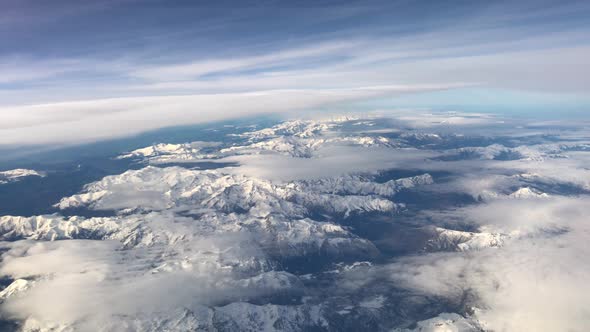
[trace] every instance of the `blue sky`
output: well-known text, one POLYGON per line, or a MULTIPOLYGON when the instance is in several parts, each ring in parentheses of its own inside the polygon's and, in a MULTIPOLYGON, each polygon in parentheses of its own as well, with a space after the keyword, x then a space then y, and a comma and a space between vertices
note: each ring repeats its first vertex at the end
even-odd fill
POLYGON ((7 144, 70 143, 123 135, 123 130, 100 130, 88 136, 83 134, 92 124, 117 122, 117 118, 126 124, 131 134, 156 127, 191 122, 202 122, 251 114, 318 107, 327 103, 340 104, 353 101, 390 100, 392 107, 428 107, 447 106, 493 110, 496 106, 517 112, 519 105, 528 112, 538 106, 550 111, 564 105, 579 112, 589 105, 590 65, 590 3, 586 1, 227 1, 86 0, 80 1, 2 0, 0 15, 0 107, 0 139, 7 144), (37 140, 17 138, 30 136, 34 128, 37 140), (52 135, 56 130, 70 134, 52 135))

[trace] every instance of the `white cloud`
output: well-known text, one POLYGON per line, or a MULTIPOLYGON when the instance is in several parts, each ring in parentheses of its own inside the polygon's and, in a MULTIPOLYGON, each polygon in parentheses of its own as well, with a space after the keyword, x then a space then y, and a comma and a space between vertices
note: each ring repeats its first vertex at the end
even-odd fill
POLYGON ((373 172, 386 169, 410 167, 414 167, 426 158, 433 157, 435 153, 413 149, 393 149, 376 147, 372 148, 347 146, 329 146, 318 149, 311 158, 299 158, 272 153, 241 155, 224 158, 220 161, 237 162, 241 165, 235 168, 228 168, 228 171, 272 180, 281 180, 285 181, 313 179, 329 177, 337 177, 348 173, 367 172, 373 172))
POLYGON ((590 206, 590 197, 584 196, 573 198, 569 198, 556 196, 551 198, 541 198, 498 200, 485 204, 463 209, 468 220, 476 224, 494 228, 504 232, 519 231, 526 232, 533 232, 545 229, 583 229, 589 226, 585 217, 587 213, 587 207, 590 206))
POLYGON ((376 273, 390 276, 391 280, 403 286, 422 292, 460 299, 466 291, 474 292, 476 298, 474 305, 479 308, 475 313, 475 318, 479 319, 484 327, 496 331, 584 331, 590 322, 588 315, 590 308, 590 287, 587 282, 590 277, 590 265, 586 258, 590 253, 587 243, 590 239, 590 225, 587 218, 587 208, 590 203, 589 197, 573 198, 556 198, 548 200, 525 200, 501 201, 466 209, 468 218, 482 224, 490 225, 508 230, 537 230, 507 243, 504 247, 464 253, 429 254, 424 256, 404 258, 376 273), (567 228, 566 233, 538 232, 551 227, 567 228))
POLYGON ((221 73, 227 71, 250 70, 255 69, 270 68, 274 66, 289 64, 294 61, 301 61, 311 57, 315 57, 329 55, 351 49, 359 46, 357 42, 328 42, 322 44, 299 48, 279 51, 256 56, 252 56, 233 59, 210 59, 178 64, 154 66, 139 69, 131 73, 131 75, 150 80, 159 81, 182 81, 186 79, 195 78, 204 75, 214 73, 221 73))
MULTIPOLYGON (((146 61, 145 54, 126 54, 120 58, 83 57, 46 60, 25 57, 0 59, 1 82, 11 86, 0 87, 0 98, 4 107, 0 108, 0 139, 6 145, 68 142, 79 139, 97 140, 164 126, 223 119, 229 117, 276 111, 316 108, 330 102, 357 100, 381 95, 424 90, 407 84, 426 84, 443 88, 479 84, 488 87, 587 93, 590 49, 583 41, 586 32, 572 29, 553 34, 511 33, 511 27, 491 30, 475 25, 474 29, 459 29, 474 22, 459 22, 458 26, 439 31, 378 39, 360 38, 348 39, 338 38, 252 54, 241 54, 235 57, 191 56, 168 58, 164 55, 158 63, 146 61), (373 94, 357 87, 390 85, 398 83, 400 88, 373 94), (94 127, 98 122, 113 129, 105 133, 94 127), (85 122, 90 112, 95 114, 91 126, 85 122), (109 115, 115 110, 119 112, 119 122, 109 115), (58 121, 71 122, 62 126, 51 125, 58 121), (263 98, 255 91, 266 91, 263 98), (185 113, 179 120, 177 112, 185 113), (248 92, 239 97, 238 92, 248 92), (28 131, 33 124, 38 127, 28 131)), ((466 121, 466 119, 447 119, 447 121, 466 121)))
POLYGON ((564 153, 563 158, 549 158, 541 160, 519 160, 493 163, 491 166, 498 169, 507 169, 516 170, 525 173, 532 180, 536 180, 541 182, 557 184, 567 184, 575 186, 586 191, 590 190, 590 170, 586 166, 590 161, 590 153, 586 151, 582 152, 570 152, 564 153))
MULTIPOLYGON (((488 30, 471 22, 459 22, 458 26, 439 31, 376 39, 360 38, 348 39, 338 38, 257 53, 241 54, 237 57, 209 56, 164 58, 159 63, 147 62, 144 54, 126 54, 120 58, 83 57, 43 60, 25 57, 0 59, 0 83, 9 88, 0 88, 0 97, 4 106, 0 108, 0 145, 21 145, 78 143, 131 135, 154 128, 219 120, 248 115, 319 108, 327 104, 367 99, 383 96, 480 84, 491 87, 586 92, 588 87, 590 48, 582 42, 571 44, 570 40, 584 40, 584 31, 570 29, 558 34, 537 35, 524 32, 512 36, 510 28, 488 30), (474 29, 459 29, 466 24, 474 24, 474 29), (357 88, 364 86, 379 86, 375 89, 357 88)), ((459 117, 445 119, 452 123, 475 123, 486 120, 459 117)), ((420 120, 408 115, 405 121, 421 126, 420 120)))
POLYGON ((0 108, 0 143, 6 146, 44 144, 73 144, 132 135, 148 130, 171 126, 193 124, 240 117, 255 114, 276 113, 313 108, 348 101, 361 100, 378 96, 444 89, 455 87, 455 85, 428 86, 385 86, 345 89, 307 90, 277 90, 242 93, 237 93, 119 98, 0 108))
POLYGON ((72 325, 81 321, 88 331, 98 330, 104 320, 109 321, 118 316, 151 315, 168 315, 182 307, 197 312, 201 306, 218 304, 222 301, 241 299, 250 296, 272 293, 274 284, 270 281, 283 279, 282 274, 262 273, 252 279, 241 275, 226 265, 232 258, 229 248, 239 242, 243 259, 252 255, 261 260, 261 252, 254 252, 246 234, 230 233, 220 236, 202 237, 186 245, 192 249, 180 253, 179 261, 185 264, 181 269, 166 270, 166 264, 173 265, 174 251, 182 248, 140 247, 122 250, 120 243, 112 241, 76 240, 49 242, 18 241, 3 245, 8 251, 4 254, 0 273, 17 278, 35 278, 34 287, 11 297, 2 304, 2 312, 9 317, 24 320, 31 316, 45 325, 56 324, 72 325), (228 260, 224 263, 220 256, 228 260))

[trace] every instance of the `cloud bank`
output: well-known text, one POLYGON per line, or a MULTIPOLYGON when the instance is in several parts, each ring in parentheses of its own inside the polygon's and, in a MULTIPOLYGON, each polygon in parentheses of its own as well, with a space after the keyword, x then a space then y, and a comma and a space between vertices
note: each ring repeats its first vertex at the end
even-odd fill
POLYGON ((242 117, 307 109, 381 96, 452 88, 458 85, 384 86, 344 89, 308 90, 277 90, 240 93, 231 93, 173 96, 136 97, 81 101, 39 105, 7 107, 0 108, 0 115, 3 120, 0 124, 0 146, 56 144, 76 144, 133 135, 148 130, 166 127, 201 123, 242 117))
POLYGON ((565 330, 583 331, 590 321, 587 314, 590 303, 589 295, 590 289, 585 281, 590 277, 590 266, 585 258, 590 253, 587 244, 590 239, 590 226, 586 217, 589 198, 584 196, 577 198, 558 198, 546 200, 520 200, 496 202, 478 207, 469 208, 467 212, 468 220, 473 220, 492 228, 523 232, 523 238, 509 242, 502 249, 492 248, 470 253, 434 254, 421 257, 404 259, 379 272, 389 276, 395 281, 420 291, 458 299, 470 291, 477 296, 479 303, 474 314, 486 329, 505 331, 537 330, 542 331, 565 330), (564 233, 554 231, 566 228, 564 233))

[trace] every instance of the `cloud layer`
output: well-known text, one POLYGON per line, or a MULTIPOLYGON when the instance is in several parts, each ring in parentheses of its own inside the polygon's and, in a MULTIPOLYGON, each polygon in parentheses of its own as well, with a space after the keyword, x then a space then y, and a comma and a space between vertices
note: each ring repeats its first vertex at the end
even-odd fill
POLYGON ((317 4, 295 5, 249 2, 237 6, 192 4, 171 7, 158 0, 144 7, 139 1, 105 1, 81 4, 67 1, 44 5, 29 1, 8 4, 5 16, 0 18, 0 36, 5 36, 6 44, 0 51, 0 138, 1 145, 77 143, 127 135, 155 128, 289 110, 316 109, 329 103, 362 100, 404 92, 426 91, 425 86, 444 88, 477 84, 481 87, 549 92, 587 103, 588 72, 590 55, 588 26, 582 18, 590 12, 590 6, 583 2, 527 1, 516 4, 471 4, 467 6, 433 5, 429 2, 408 4, 373 1, 366 4, 317 4), (392 86, 400 88, 380 88, 371 92, 361 87, 392 86), (411 17, 419 14, 424 23, 418 24, 411 17), (135 16, 134 24, 127 24, 129 15, 135 16))
POLYGON ((457 85, 428 85, 424 86, 384 86, 344 89, 310 90, 277 90, 240 93, 231 93, 173 96, 137 97, 94 100, 27 106, 5 107, 0 109, 0 116, 4 119, 0 124, 0 146, 8 147, 22 145, 65 144, 76 144, 133 135, 147 130, 165 127, 200 123, 237 118, 255 114, 259 115, 309 109, 346 102, 362 100, 373 97, 452 88, 457 85))
POLYGON ((479 297, 475 315, 486 329, 505 331, 535 330, 542 331, 562 330, 583 331, 589 322, 588 313, 590 302, 586 280, 590 277, 590 266, 585 258, 589 253, 587 244, 590 239, 590 227, 587 216, 588 196, 576 198, 557 198, 553 199, 501 201, 467 209, 467 220, 473 220, 488 227, 510 232, 519 232, 523 238, 509 242, 502 249, 492 248, 475 252, 455 254, 433 254, 422 257, 404 259, 380 272, 405 285, 423 292, 459 299, 469 291, 479 297))

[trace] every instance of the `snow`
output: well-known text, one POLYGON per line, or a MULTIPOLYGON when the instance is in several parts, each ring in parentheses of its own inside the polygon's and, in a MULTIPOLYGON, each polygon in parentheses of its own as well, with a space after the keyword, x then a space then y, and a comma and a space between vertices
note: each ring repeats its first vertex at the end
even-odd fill
POLYGON ((550 195, 534 188, 528 187, 522 187, 510 193, 505 193, 489 190, 483 190, 480 194, 479 192, 478 198, 482 200, 488 201, 500 199, 528 199, 549 198, 550 195))
POLYGON ((428 241, 426 246, 428 250, 437 251, 445 250, 460 251, 468 251, 479 250, 492 247, 500 247, 512 236, 509 234, 481 232, 472 232, 452 230, 436 227, 433 238, 428 241))
POLYGON ((118 156, 117 159, 125 159, 130 158, 139 159, 153 164, 199 160, 214 157, 214 155, 210 154, 202 153, 202 149, 218 146, 220 143, 212 142, 190 142, 192 143, 176 144, 170 144, 162 143, 134 150, 129 153, 118 156))
POLYGON ((271 181, 237 174, 229 174, 221 170, 194 170, 177 167, 160 168, 149 166, 139 170, 131 170, 119 175, 105 177, 99 181, 88 185, 83 193, 64 198, 56 205, 61 209, 74 208, 84 206, 97 210, 106 209, 124 210, 122 209, 159 210, 187 206, 219 210, 225 212, 241 210, 262 218, 271 214, 280 214, 291 217, 303 217, 317 210, 329 213, 340 213, 347 216, 353 213, 374 212, 394 212, 402 207, 388 199, 401 189, 432 183, 432 178, 427 174, 416 177, 394 180, 381 184, 373 182, 366 178, 346 176, 342 178, 326 179, 319 181, 295 181, 277 184, 271 181))
POLYGON ((418 322, 416 328, 411 330, 398 330, 396 331, 417 332, 472 332, 481 331, 477 324, 455 313, 442 313, 438 316, 433 318, 418 322))
POLYGON ((20 180, 25 177, 33 176, 42 177, 46 175, 44 173, 29 169, 14 169, 12 170, 0 171, 0 184, 5 184, 11 182, 15 182, 20 180))
POLYGON ((531 198, 545 198, 549 197, 549 195, 533 188, 527 187, 523 187, 510 194, 509 196, 513 198, 518 198, 522 199, 531 198))
POLYGON ((13 282, 0 292, 0 301, 3 301, 22 292, 23 292, 30 288, 32 283, 24 279, 17 279, 13 281, 13 282))

